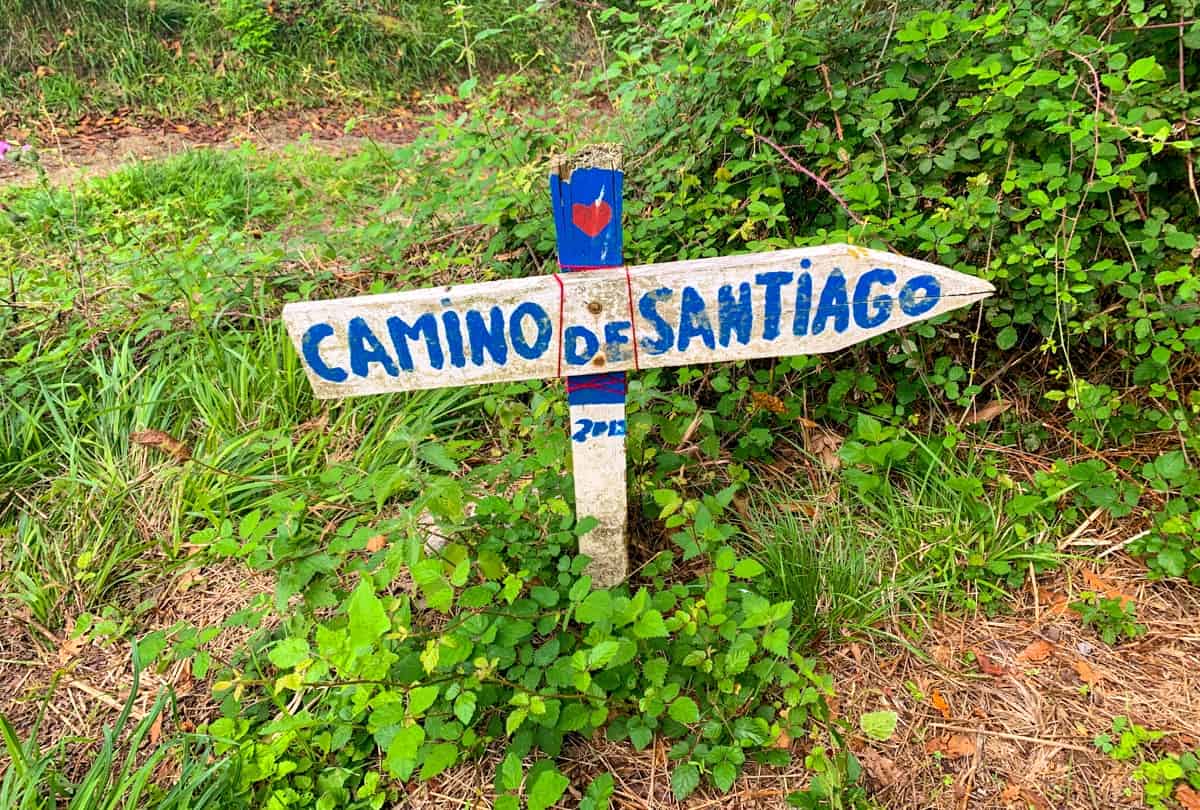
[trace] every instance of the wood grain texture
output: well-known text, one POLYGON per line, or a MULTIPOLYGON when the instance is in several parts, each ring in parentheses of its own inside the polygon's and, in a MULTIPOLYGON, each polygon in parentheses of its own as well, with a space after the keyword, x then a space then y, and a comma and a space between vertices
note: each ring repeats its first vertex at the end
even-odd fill
MULTIPOLYGON (((572 467, 577 518, 594 517, 598 524, 579 538, 579 552, 591 558, 586 570, 594 587, 612 587, 624 581, 629 566, 626 540, 627 506, 625 434, 625 374, 591 364, 592 370, 603 373, 568 377, 567 390, 571 427, 572 467)), ((557 161, 548 181, 555 221, 557 254, 560 267, 570 275, 560 277, 560 303, 558 327, 565 332, 572 327, 565 323, 566 279, 583 278, 603 267, 623 265, 622 200, 624 185, 619 144, 596 144, 557 161)), ((559 371, 573 350, 560 338, 555 358, 559 371)), ((571 332, 572 341, 589 343, 580 326, 571 332)), ((593 318, 598 307, 596 301, 586 304, 593 318)), ((593 339, 599 352, 599 336, 593 339)))
POLYGON ((400 391, 791 355, 827 353, 982 300, 995 290, 987 281, 919 260, 846 245, 829 246, 563 274, 286 305, 283 318, 318 398, 333 398, 400 391), (427 329, 399 333, 399 347, 410 355, 411 369, 403 368, 392 318, 407 328, 420 321, 427 329), (934 278, 938 295, 929 297, 927 285, 904 298, 905 284, 934 278), (805 277, 812 286, 805 301, 805 277))

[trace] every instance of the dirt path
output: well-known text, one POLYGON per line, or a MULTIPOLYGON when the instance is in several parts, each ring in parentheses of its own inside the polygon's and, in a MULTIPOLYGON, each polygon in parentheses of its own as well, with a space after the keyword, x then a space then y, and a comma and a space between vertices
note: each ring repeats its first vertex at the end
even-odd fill
MULTIPOLYGON (((164 121, 137 121, 115 116, 84 120, 69 133, 50 128, 37 133, 40 159, 52 184, 70 186, 84 179, 105 175, 131 162, 173 155, 192 149, 206 147, 229 149, 248 143, 264 151, 279 150, 306 136, 315 144, 332 151, 349 152, 368 142, 406 143, 412 140, 420 126, 415 115, 407 113, 362 118, 340 111, 318 109, 269 118, 237 120, 213 124, 198 124, 164 121)), ((37 174, 31 166, 0 161, 0 187, 31 185, 37 181, 37 174)), ((10 141, 17 139, 22 133, 7 135, 10 141)))

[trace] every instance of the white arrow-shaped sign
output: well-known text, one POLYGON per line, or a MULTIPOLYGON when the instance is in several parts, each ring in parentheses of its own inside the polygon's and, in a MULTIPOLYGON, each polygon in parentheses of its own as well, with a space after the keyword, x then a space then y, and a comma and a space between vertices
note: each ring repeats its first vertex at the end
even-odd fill
POLYGON ((769 357, 827 353, 976 302, 995 292, 991 284, 976 277, 903 256, 846 245, 830 246, 570 273, 351 298, 288 304, 284 309, 286 325, 318 397, 333 398, 399 391, 769 357))

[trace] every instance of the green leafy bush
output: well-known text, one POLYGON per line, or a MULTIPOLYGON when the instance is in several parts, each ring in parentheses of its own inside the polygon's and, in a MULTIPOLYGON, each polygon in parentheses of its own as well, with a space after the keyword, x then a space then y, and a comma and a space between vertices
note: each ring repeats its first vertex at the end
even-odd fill
MULTIPOLYGON (((672 740, 673 790, 681 798, 693 792, 706 773, 719 788, 728 791, 749 755, 774 755, 771 745, 781 734, 803 735, 811 718, 824 718, 832 683, 790 647, 791 604, 760 597, 752 585, 762 566, 737 558, 719 539, 725 534, 722 514, 734 490, 680 506, 685 545, 712 559, 712 569, 693 579, 673 575, 674 554, 663 552, 643 570, 644 586, 594 591, 574 550, 576 536, 593 521, 575 526, 562 494, 562 477, 533 460, 513 457, 494 486, 513 489, 511 497, 482 496, 472 517, 454 522, 451 541, 429 556, 397 538, 385 550, 365 557, 360 553, 375 528, 343 526, 325 552, 298 561, 280 560, 280 583, 303 584, 304 609, 292 613, 285 632, 249 670, 234 672, 217 685, 226 716, 208 728, 223 750, 257 765, 244 771, 244 787, 260 803, 378 807, 387 793, 374 773, 369 781, 360 767, 380 756, 387 774, 398 780, 426 779, 498 742, 510 753, 497 779, 510 794, 520 785, 520 760, 535 750, 556 756, 567 734, 589 735, 598 728, 641 749, 657 734, 672 740)), ((297 512, 291 511, 241 528, 251 558, 276 555, 297 512)), ((541 807, 556 801, 566 783, 546 759, 525 777, 526 801, 541 807)))

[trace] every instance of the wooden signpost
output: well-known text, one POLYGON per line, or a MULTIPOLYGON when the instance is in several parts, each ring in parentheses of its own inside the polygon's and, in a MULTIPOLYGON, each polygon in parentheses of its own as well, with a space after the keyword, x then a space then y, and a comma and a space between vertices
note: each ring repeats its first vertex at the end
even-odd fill
POLYGON ((594 516, 599 524, 581 539, 580 551, 592 559, 589 572, 597 586, 618 584, 627 575, 624 416, 625 372, 648 368, 831 352, 981 300, 995 291, 987 281, 926 262, 846 244, 628 267, 623 264, 621 226, 622 173, 616 149, 597 147, 556 164, 550 178, 561 274, 286 305, 283 318, 318 398, 331 398, 527 379, 567 377, 577 514, 594 516))

